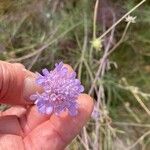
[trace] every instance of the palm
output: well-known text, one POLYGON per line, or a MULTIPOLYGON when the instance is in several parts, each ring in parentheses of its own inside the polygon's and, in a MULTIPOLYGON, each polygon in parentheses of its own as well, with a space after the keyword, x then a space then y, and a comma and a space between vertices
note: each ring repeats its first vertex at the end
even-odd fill
POLYGON ((36 107, 32 106, 27 109, 26 109, 19 107, 13 107, 2 113, 0 117, 0 148, 1 150, 5 150, 9 149, 14 150, 47 150, 51 149, 52 150, 59 150, 64 149, 69 142, 76 136, 84 124, 87 120, 92 110, 92 102, 88 96, 84 94, 81 94, 78 100, 80 108, 79 109, 79 113, 77 117, 73 117, 73 118, 69 116, 65 113, 60 116, 50 115, 52 116, 46 116, 38 113, 36 107))

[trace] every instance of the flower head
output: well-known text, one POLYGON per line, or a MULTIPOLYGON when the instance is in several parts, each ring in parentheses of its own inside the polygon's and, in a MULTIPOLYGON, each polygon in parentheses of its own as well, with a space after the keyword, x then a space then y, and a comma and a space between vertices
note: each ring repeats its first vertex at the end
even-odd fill
POLYGON ((78 107, 77 102, 76 100, 80 93, 84 91, 84 87, 83 87, 78 79, 76 79, 76 74, 75 72, 69 73, 67 68, 63 66, 63 64, 61 61, 59 64, 55 64, 55 69, 51 71, 46 70, 48 69, 43 69, 42 71, 43 75, 39 74, 38 75, 36 81, 36 82, 39 86, 43 87, 44 92, 42 93, 38 93, 38 92, 30 97, 31 100, 34 100, 39 112, 43 113, 44 114, 49 114, 54 113, 57 115, 59 115, 62 111, 66 111, 67 110, 71 116, 73 116, 77 115, 77 109, 78 107))
POLYGON ((137 22, 134 20, 136 20, 136 16, 132 16, 128 15, 125 19, 126 22, 135 23, 137 22))
POLYGON ((102 44, 103 40, 98 38, 96 40, 95 38, 92 42, 91 40, 91 43, 94 49, 95 48, 97 50, 101 50, 102 48, 102 44))

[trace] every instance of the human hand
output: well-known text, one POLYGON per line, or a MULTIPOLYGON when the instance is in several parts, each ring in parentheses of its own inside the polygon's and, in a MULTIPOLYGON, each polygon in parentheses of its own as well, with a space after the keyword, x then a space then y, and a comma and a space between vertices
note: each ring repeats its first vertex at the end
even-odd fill
MULTIPOLYGON (((79 107, 79 114, 75 117, 70 117, 67 113, 63 113, 63 114, 59 116, 53 115, 43 115, 38 112, 36 108, 29 100, 30 95, 36 92, 41 90, 35 83, 35 74, 31 72, 26 70, 23 65, 19 64, 12 64, 0 61, 0 103, 10 104, 14 106, 3 112, 0 112, 0 150, 43 150, 63 150, 72 140, 79 132, 87 121, 91 114, 93 107, 93 101, 89 96, 85 94, 81 94, 78 99, 79 107)), ((66 66, 70 72, 73 69, 68 65, 66 66)))

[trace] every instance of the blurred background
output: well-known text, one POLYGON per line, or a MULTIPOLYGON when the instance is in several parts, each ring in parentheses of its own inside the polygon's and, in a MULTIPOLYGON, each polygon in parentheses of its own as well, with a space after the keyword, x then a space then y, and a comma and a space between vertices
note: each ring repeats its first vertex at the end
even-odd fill
MULTIPOLYGON (((56 62, 62 61, 69 64, 74 68, 86 89, 86 93, 88 93, 94 98, 95 106, 93 113, 90 120, 75 140, 68 146, 68 150, 146 150, 150 150, 150 1, 130 0, 31 0, 0 0, 0 60, 4 60, 10 62, 18 62, 24 64, 27 69, 40 72, 42 68, 52 69, 56 62)), ((7 107, 1 104, 0 109, 3 110, 7 107)))

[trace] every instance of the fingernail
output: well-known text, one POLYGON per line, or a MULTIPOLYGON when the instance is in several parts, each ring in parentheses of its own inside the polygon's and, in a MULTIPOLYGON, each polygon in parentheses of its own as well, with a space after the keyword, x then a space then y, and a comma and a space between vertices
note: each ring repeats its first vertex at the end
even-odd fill
POLYGON ((29 102, 30 100, 30 96, 37 91, 38 88, 35 82, 35 78, 31 77, 27 77, 25 80, 24 87, 23 96, 25 100, 29 102))

